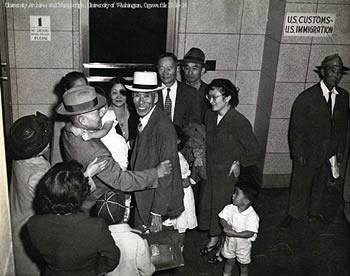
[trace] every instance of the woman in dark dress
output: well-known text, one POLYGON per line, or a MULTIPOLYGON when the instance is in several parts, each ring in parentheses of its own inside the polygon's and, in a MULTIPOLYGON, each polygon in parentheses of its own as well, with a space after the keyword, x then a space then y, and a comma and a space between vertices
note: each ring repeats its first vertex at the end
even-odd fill
POLYGON ((103 219, 90 217, 87 213, 81 212, 80 208, 90 189, 88 182, 82 171, 82 165, 75 161, 71 161, 66 163, 58 163, 47 172, 39 183, 35 203, 36 208, 41 215, 35 215, 28 220, 27 226, 30 238, 32 243, 44 260, 45 266, 42 275, 59 276, 95 276, 105 272, 111 271, 119 264, 120 254, 119 248, 115 244, 106 224, 103 219))
MULTIPOLYGON (((257 140, 252 130, 249 120, 235 109, 238 104, 238 91, 231 81, 224 79, 214 79, 209 85, 209 89, 207 93, 207 98, 211 105, 211 109, 206 114, 205 120, 206 132, 206 151, 207 173, 207 180, 201 188, 200 205, 199 228, 209 232, 210 239, 206 246, 200 250, 200 255, 206 255, 220 247, 222 231, 218 217, 219 212, 228 204, 230 204, 235 185, 240 173, 241 168, 256 165, 259 152, 259 148, 257 140)), ((208 262, 213 263, 222 262, 218 253, 215 257, 209 259, 208 262)))
POLYGON ((125 85, 126 81, 122 78, 113 78, 109 84, 109 89, 107 94, 109 102, 109 111, 114 111, 115 118, 118 123, 115 128, 118 134, 123 136, 127 142, 130 150, 131 150, 137 133, 137 126, 139 123, 139 117, 134 109, 130 93, 126 90, 125 85))

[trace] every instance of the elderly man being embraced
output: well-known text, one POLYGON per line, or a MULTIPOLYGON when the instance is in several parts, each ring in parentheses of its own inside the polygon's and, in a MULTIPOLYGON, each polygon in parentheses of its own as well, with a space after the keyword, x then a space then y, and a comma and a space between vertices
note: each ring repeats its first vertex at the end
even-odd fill
POLYGON ((162 231, 162 222, 168 218, 175 218, 179 216, 184 209, 183 198, 183 192, 181 175, 177 147, 177 137, 175 129, 169 117, 156 105, 158 101, 158 90, 163 88, 158 86, 157 75, 155 72, 135 72, 133 84, 125 87, 132 91, 132 95, 136 110, 140 117, 139 132, 137 136, 131 157, 131 169, 136 170, 146 170, 158 164, 160 160, 170 160, 173 166, 173 170, 171 174, 159 180, 158 188, 152 190, 136 191, 135 194, 137 209, 135 217, 135 227, 140 228, 148 228, 153 232, 162 231))
MULTIPOLYGON (((167 175, 171 172, 172 165, 167 159, 159 159, 159 162, 152 167, 148 167, 147 170, 135 172, 127 171, 122 171, 117 162, 113 160, 110 152, 102 142, 98 139, 93 139, 84 141, 82 137, 65 128, 62 137, 65 155, 68 160, 76 160, 85 167, 96 157, 108 160, 108 164, 105 170, 102 171, 93 178, 96 185, 96 190, 89 195, 86 202, 83 207, 88 210, 94 205, 96 201, 103 193, 111 188, 115 188, 124 191, 128 191, 143 190, 149 188, 154 188, 158 186, 158 179, 167 175)), ((63 102, 58 106, 57 111, 58 114, 69 116, 74 127, 83 129, 89 131, 99 130, 102 126, 100 109, 106 105, 106 99, 102 96, 96 93, 94 88, 90 86, 79 86, 66 91, 63 96, 63 102)))

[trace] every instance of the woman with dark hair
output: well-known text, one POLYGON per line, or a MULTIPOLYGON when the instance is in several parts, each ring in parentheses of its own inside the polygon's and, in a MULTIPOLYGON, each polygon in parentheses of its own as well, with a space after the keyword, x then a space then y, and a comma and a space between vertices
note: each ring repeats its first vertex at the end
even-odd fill
POLYGON ((136 112, 133 105, 131 94, 127 91, 125 87, 126 81, 122 78, 113 78, 109 84, 109 89, 107 95, 109 102, 109 112, 113 112, 118 125, 115 126, 116 132, 124 137, 128 144, 129 150, 131 150, 137 133, 137 126, 139 123, 139 117, 136 112))
MULTIPOLYGON (((40 274, 37 260, 31 245, 24 225, 30 217, 34 215, 33 201, 35 196, 35 191, 39 181, 51 166, 44 156, 49 149, 49 144, 52 138, 52 124, 48 117, 38 112, 36 115, 30 115, 19 118, 11 127, 7 141, 7 148, 13 161, 12 166, 12 173, 9 198, 10 198, 12 233, 15 263, 16 275, 24 275, 28 276, 40 274)), ((85 175, 91 177, 103 170, 107 164, 107 160, 95 160, 88 165, 86 170, 85 175)), ((91 181, 92 188, 95 185, 91 179, 91 181)))
POLYGON ((120 252, 116 246, 105 222, 100 218, 94 218, 85 213, 80 211, 80 208, 90 190, 88 179, 84 175, 82 165, 74 160, 66 163, 58 163, 49 170, 40 181, 37 191, 37 196, 35 200, 36 206, 40 214, 32 217, 28 220, 27 227, 33 245, 45 261, 45 266, 43 271, 43 275, 60 275, 64 276, 71 275, 80 275, 89 276, 96 275, 113 270, 119 264, 120 252))
MULTIPOLYGON (((252 130, 252 126, 246 117, 236 110, 238 103, 238 90, 229 79, 214 79, 209 85, 209 89, 206 96, 211 106, 211 110, 208 110, 205 117, 206 135, 206 151, 207 173, 207 180, 201 188, 199 227, 202 230, 208 231, 210 239, 206 246, 200 250, 200 255, 207 255, 211 252, 220 248, 222 231, 219 223, 218 214, 225 206, 231 202, 231 196, 234 191, 236 182, 240 174, 241 168, 251 166, 257 163, 259 152, 259 148, 257 140, 252 130)), ((209 263, 217 263, 222 262, 219 249, 217 254, 208 260, 209 263)))
MULTIPOLYGON (((54 122, 53 135, 51 143, 50 163, 53 165, 64 160, 63 159, 61 148, 61 144, 60 139, 62 130, 65 125, 65 120, 67 119, 61 117, 57 117, 54 122)), ((64 92, 71 88, 78 86, 87 85, 88 81, 84 73, 76 71, 73 71, 68 73, 61 79, 56 88, 56 92, 59 98, 59 102, 61 103, 64 92)))

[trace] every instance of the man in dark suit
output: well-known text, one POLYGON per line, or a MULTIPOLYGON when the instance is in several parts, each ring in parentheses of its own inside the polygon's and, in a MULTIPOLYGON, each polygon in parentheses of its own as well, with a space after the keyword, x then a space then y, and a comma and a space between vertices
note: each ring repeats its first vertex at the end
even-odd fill
POLYGON ((288 228, 293 221, 301 219, 305 214, 309 204, 309 221, 319 220, 323 223, 328 223, 327 219, 322 212, 322 196, 329 179, 331 170, 330 162, 332 161, 336 164, 342 161, 344 155, 347 131, 349 107, 349 96, 347 91, 337 86, 339 83, 345 71, 350 69, 342 65, 342 61, 338 54, 334 54, 326 57, 318 68, 318 72, 321 78, 319 83, 309 88, 300 94, 295 101, 292 111, 289 136, 291 152, 293 163, 292 179, 288 211, 288 215, 280 225, 281 228, 288 228))
POLYGON ((206 71, 205 54, 201 49, 197 48, 192 48, 185 54, 184 59, 180 61, 181 65, 183 79, 187 85, 191 86, 196 89, 200 99, 200 103, 201 115, 202 122, 204 122, 204 117, 208 109, 210 109, 210 103, 206 98, 206 94, 209 87, 206 83, 202 81, 202 76, 206 71))
POLYGON ((136 138, 135 144, 132 152, 130 164, 133 170, 146 170, 157 164, 162 160, 170 160, 173 166, 172 174, 160 180, 157 189, 138 191, 134 192, 137 208, 135 215, 135 227, 139 229, 149 229, 153 232, 157 232, 162 230, 163 221, 168 218, 176 218, 184 211, 182 181, 178 156, 177 143, 177 136, 174 126, 169 118, 156 104, 158 100, 158 91, 162 87, 158 87, 157 74, 154 72, 135 72, 132 86, 126 86, 132 93, 133 101, 137 112, 140 117, 139 133, 136 138))
POLYGON ((200 100, 197 91, 192 87, 178 81, 176 78, 178 62, 177 57, 171 53, 163 53, 158 59, 157 68, 160 79, 165 86, 159 93, 159 100, 157 105, 170 117, 174 124, 182 128, 192 122, 200 123, 201 121, 200 100))
MULTIPOLYGON (((96 201, 103 193, 111 188, 115 188, 124 191, 128 191, 141 190, 149 188, 154 188, 158 186, 158 179, 170 173, 171 169, 171 165, 169 161, 160 163, 159 166, 149 167, 143 171, 134 172, 128 171, 123 171, 118 164, 112 157, 110 152, 102 142, 98 139, 93 139, 84 141, 82 137, 73 133, 69 128, 65 127, 62 138, 64 149, 64 153, 68 160, 77 160, 86 168, 89 163, 97 157, 108 161, 108 165, 104 170, 93 177, 97 189, 89 195, 84 206, 85 209, 89 209, 94 205, 96 201)), ((91 131, 100 129, 102 127, 101 116, 99 109, 106 105, 106 99, 102 95, 96 94, 95 89, 90 86, 79 86, 66 91, 63 96, 63 102, 58 106, 57 111, 58 114, 69 116, 73 125, 77 128, 91 131)))

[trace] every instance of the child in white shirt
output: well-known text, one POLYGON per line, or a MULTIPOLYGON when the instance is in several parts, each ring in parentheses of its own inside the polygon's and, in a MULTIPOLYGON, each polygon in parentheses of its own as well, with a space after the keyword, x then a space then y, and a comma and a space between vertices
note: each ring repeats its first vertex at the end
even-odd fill
POLYGON ((219 214, 220 222, 224 230, 223 230, 226 235, 225 241, 221 253, 226 259, 224 269, 223 276, 227 276, 231 275, 232 269, 236 259, 239 264, 241 276, 248 276, 248 265, 251 261, 250 255, 252 246, 251 242, 255 240, 257 236, 259 225, 259 217, 251 205, 251 203, 258 197, 258 188, 253 184, 249 182, 238 182, 235 187, 235 191, 232 197, 232 204, 226 206, 219 214))
POLYGON ((125 219, 126 210, 127 208, 124 203, 124 194, 122 191, 114 189, 107 192, 96 201, 96 208, 98 216, 104 219, 109 226, 109 230, 116 244, 121 251, 119 264, 112 272, 106 273, 106 276, 115 276, 119 275, 132 276, 151 276, 155 271, 155 267, 152 263, 149 246, 147 240, 142 237, 139 231, 130 227, 127 222, 129 216, 125 219))

